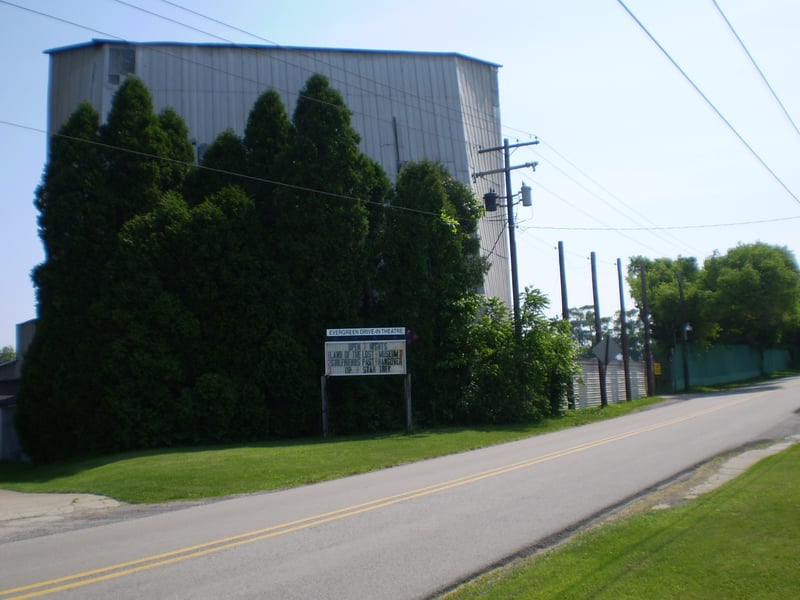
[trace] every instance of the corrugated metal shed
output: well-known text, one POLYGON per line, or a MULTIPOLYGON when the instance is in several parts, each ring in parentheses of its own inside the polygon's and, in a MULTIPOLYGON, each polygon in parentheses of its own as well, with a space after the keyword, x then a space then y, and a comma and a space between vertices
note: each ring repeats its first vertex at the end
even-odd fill
MULTIPOLYGON (((597 360, 592 360, 579 361, 581 372, 574 378, 573 385, 575 397, 576 408, 585 408, 601 406, 601 385, 597 360)), ((623 363, 619 361, 612 361, 607 365, 606 374, 606 388, 607 400, 609 404, 626 402, 625 376, 623 363)), ((643 362, 629 362, 632 399, 642 398, 647 395, 645 366, 643 362)))
MULTIPOLYGON (((98 39, 89 43, 50 50, 49 131, 55 133, 82 101, 89 101, 104 118, 108 113, 114 93, 127 75, 136 73, 150 89, 157 112, 170 106, 184 118, 199 152, 227 128, 242 136, 250 110, 259 94, 271 88, 279 92, 290 115, 293 111, 300 91, 313 73, 324 74, 341 93, 353 114, 352 123, 362 137, 361 150, 381 164, 392 180, 405 162, 427 159, 441 162, 457 180, 472 186, 479 198, 491 188, 504 196, 504 181, 502 173, 472 182, 472 173, 502 168, 502 152, 478 154, 479 149, 501 145, 497 65, 455 53, 426 53, 239 45, 163 43, 133 43, 98 39)), ((505 220, 495 216, 484 218, 480 226, 481 245, 493 265, 485 281, 486 294, 511 302, 505 220)))

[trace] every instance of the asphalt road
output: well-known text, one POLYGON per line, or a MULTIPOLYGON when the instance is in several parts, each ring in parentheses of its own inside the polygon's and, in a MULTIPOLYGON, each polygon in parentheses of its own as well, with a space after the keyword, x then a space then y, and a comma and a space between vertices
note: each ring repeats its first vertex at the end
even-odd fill
POLYGON ((476 451, 287 491, 251 495, 88 527, 0 543, 0 599, 49 596, 61 598, 276 598, 285 599, 366 598, 426 598, 492 565, 553 541, 590 519, 715 456, 755 441, 777 439, 800 432, 800 377, 729 393, 690 397, 618 419, 476 451))

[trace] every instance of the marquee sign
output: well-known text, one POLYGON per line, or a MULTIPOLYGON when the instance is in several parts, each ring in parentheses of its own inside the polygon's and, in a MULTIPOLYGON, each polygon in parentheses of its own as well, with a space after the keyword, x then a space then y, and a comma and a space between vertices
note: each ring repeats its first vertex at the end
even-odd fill
POLYGON ((325 345, 325 376, 388 375, 406 375, 406 344, 404 327, 379 327, 379 328, 328 329, 325 345))

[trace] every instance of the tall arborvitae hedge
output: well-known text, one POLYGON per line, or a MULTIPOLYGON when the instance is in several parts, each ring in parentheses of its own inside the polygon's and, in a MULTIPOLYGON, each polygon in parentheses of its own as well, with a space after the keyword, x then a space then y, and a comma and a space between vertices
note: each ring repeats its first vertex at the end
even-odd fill
MULTIPOLYGON (((561 393, 563 374, 553 362, 561 355, 570 365, 571 355, 558 345, 536 375, 544 384, 504 376, 514 356, 504 347, 496 369, 482 361, 497 343, 508 345, 508 311, 487 307, 477 294, 486 268, 476 234, 481 208, 468 187, 453 181, 440 165, 426 162, 405 166, 394 191, 379 165, 362 154, 342 96, 319 74, 309 78, 290 120, 277 92, 267 91, 255 103, 242 138, 227 130, 209 146, 197 167, 186 126, 173 110, 155 114, 149 93, 140 80, 130 77, 118 90, 105 125, 90 105, 81 105, 51 142, 49 161, 36 199, 46 260, 34 270, 39 316, 36 337, 26 358, 17 423, 25 448, 38 461, 78 454, 183 444, 234 442, 313 434, 320 431, 319 387, 326 327, 408 326, 418 337, 409 348, 417 421, 432 424, 527 419, 547 411, 542 385, 561 393), (507 390, 510 380, 513 390, 492 396, 499 383, 507 390), (554 384, 542 373, 561 372, 554 384), (503 408, 479 399, 497 397, 503 408)), ((336 380, 330 387, 334 431, 347 432, 387 429, 403 423, 401 380, 377 377, 336 380)), ((550 334, 539 318, 527 323, 542 340, 550 334)))

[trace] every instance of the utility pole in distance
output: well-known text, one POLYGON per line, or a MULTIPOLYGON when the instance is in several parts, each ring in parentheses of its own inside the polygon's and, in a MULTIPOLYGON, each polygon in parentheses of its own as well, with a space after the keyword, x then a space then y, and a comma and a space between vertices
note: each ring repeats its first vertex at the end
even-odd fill
POLYGON ((516 169, 529 167, 535 170, 537 161, 515 166, 510 166, 510 149, 520 147, 538 144, 538 140, 510 145, 506 137, 503 146, 478 150, 479 154, 504 150, 504 168, 496 169, 473 174, 473 181, 480 177, 491 174, 503 172, 505 175, 506 203, 509 232, 509 245, 511 269, 513 311, 516 337, 518 341, 521 337, 520 302, 514 221, 510 171, 516 169))
POLYGON ((642 305, 640 309, 640 315, 644 326, 645 348, 645 362, 647 386, 647 392, 650 397, 655 396, 655 381, 653 360, 651 348, 649 310, 647 297, 646 268, 644 264, 640 264, 640 270, 642 301, 642 305))

